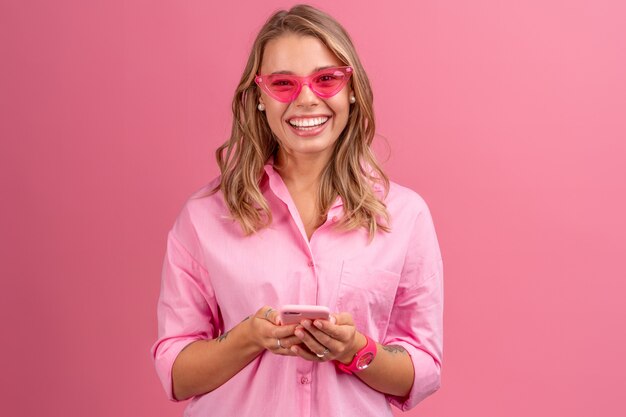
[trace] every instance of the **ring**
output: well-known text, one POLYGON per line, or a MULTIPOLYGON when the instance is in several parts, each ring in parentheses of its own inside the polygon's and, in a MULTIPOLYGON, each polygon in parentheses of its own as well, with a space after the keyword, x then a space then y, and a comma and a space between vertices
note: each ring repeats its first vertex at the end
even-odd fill
POLYGON ((284 350, 285 346, 284 348, 281 343, 279 338, 277 338, 277 348, 283 348, 284 350))
POLYGON ((267 321, 269 313, 273 311, 273 310, 271 307, 265 312, 264 317, 267 321))
POLYGON ((325 348, 322 354, 315 353, 318 358, 322 358, 326 356, 325 355, 329 353, 331 351, 327 348, 325 348))

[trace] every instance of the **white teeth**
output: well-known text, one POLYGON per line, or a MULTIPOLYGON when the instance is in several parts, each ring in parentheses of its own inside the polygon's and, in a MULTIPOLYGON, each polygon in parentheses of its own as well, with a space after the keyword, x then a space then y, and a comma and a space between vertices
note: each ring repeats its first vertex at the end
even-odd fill
POLYGON ((301 127, 308 127, 317 126, 322 124, 326 122, 329 118, 327 117, 318 117, 316 118, 293 119, 289 120, 289 122, 292 126, 301 127))

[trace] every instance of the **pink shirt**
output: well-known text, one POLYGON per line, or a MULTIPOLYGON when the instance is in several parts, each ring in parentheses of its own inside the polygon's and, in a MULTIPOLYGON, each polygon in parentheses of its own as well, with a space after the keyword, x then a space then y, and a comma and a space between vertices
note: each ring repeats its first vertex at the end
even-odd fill
POLYGON ((264 352, 223 385, 212 392, 192 398, 184 416, 360 416, 392 416, 390 403, 406 411, 439 388, 442 353, 443 272, 441 256, 431 216, 424 200, 413 191, 393 183, 385 202, 391 217, 391 233, 379 232, 370 244, 364 228, 349 232, 340 232, 332 226, 343 214, 342 200, 338 198, 328 213, 326 222, 315 231, 309 241, 294 203, 282 179, 268 162, 261 187, 273 214, 273 225, 249 237, 244 237, 238 223, 230 220, 220 192, 208 197, 194 198, 212 189, 216 181, 204 187, 187 201, 168 236, 167 249, 163 267, 161 292, 158 304, 158 339, 152 348, 156 369, 168 396, 172 400, 171 368, 176 357, 189 342, 217 337, 220 331, 231 329, 265 304, 276 307, 286 304, 309 304, 330 306, 331 311, 352 313, 357 329, 380 343, 402 345, 410 354, 415 370, 415 378, 410 394, 404 398, 385 395, 369 387, 358 378, 338 371, 332 362, 315 363, 296 357, 287 357, 264 352))

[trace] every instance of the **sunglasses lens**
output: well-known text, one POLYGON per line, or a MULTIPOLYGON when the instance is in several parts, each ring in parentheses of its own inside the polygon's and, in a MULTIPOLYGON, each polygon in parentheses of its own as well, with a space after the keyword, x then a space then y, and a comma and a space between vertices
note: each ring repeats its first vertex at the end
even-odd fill
POLYGON ((343 86, 347 80, 346 76, 343 71, 337 70, 332 70, 323 72, 316 76, 312 81, 313 85, 313 89, 319 94, 326 97, 329 97, 337 93, 343 86))
POLYGON ((279 75, 268 77, 267 82, 267 86, 271 93, 278 99, 282 101, 289 101, 298 87, 297 81, 287 76, 279 75))

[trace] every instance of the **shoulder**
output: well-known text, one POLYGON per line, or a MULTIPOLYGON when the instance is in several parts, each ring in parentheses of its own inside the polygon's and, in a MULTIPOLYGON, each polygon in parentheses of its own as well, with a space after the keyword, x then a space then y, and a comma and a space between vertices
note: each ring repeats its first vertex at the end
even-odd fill
POLYGON ((182 211, 190 214, 188 215, 204 215, 208 212, 219 212, 225 208, 225 206, 222 192, 219 189, 220 177, 218 176, 190 194, 183 205, 182 211))
POLYGON ((395 213, 412 213, 416 215, 421 212, 428 211, 428 205, 422 196, 415 191, 409 188, 396 183, 392 181, 390 181, 389 189, 384 201, 391 216, 395 213))
POLYGON ((217 177, 193 192, 188 197, 184 202, 176 218, 172 231, 181 241, 191 242, 197 239, 199 233, 203 233, 208 230, 215 228, 215 223, 223 222, 228 213, 221 191, 219 189, 214 192, 215 188, 219 186, 220 178, 217 177))
POLYGON ((434 234, 434 225, 430 210, 428 205, 424 198, 417 192, 409 188, 390 181, 389 191, 384 201, 389 214, 392 233, 396 236, 400 235, 415 238, 415 234, 423 236, 434 234))

